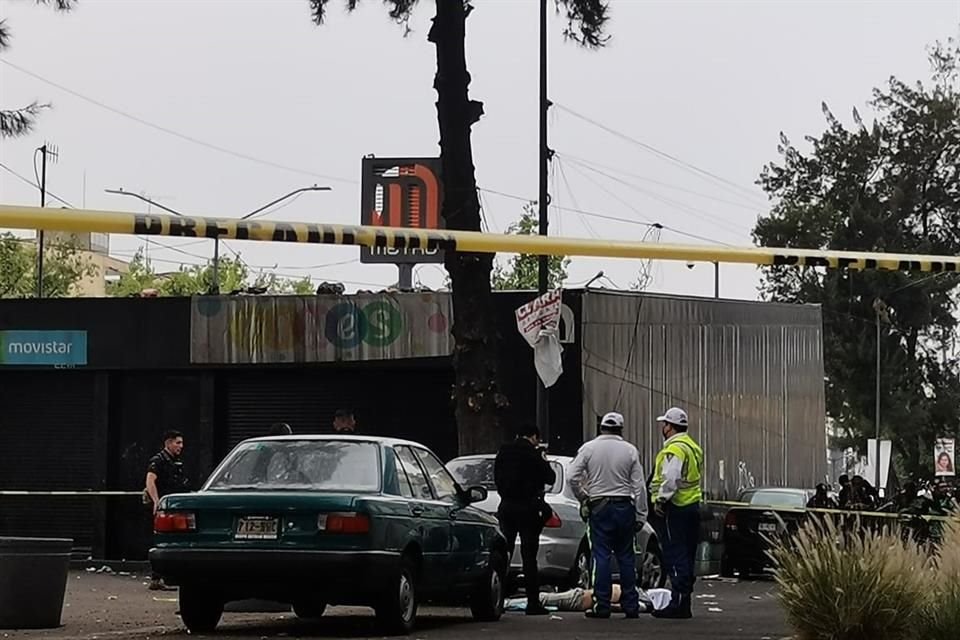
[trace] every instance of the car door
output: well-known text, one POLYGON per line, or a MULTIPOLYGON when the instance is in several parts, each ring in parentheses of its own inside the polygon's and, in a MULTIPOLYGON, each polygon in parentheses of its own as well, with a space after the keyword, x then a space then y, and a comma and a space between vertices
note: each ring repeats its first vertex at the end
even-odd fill
POLYGON ((438 499, 450 505, 449 517, 451 529, 451 549, 448 566, 456 587, 460 588, 472 586, 482 574, 487 562, 487 546, 484 541, 490 525, 485 523, 487 519, 485 515, 471 508, 462 498, 456 481, 439 459, 431 451, 418 447, 413 450, 426 471, 434 492, 438 499))
POLYGON ((398 464, 405 474, 410 484, 413 494, 410 500, 411 513, 417 524, 422 547, 423 563, 421 578, 421 589, 428 592, 442 592, 451 586, 450 564, 451 544, 451 525, 450 520, 451 504, 438 499, 418 456, 410 446, 395 446, 398 464))

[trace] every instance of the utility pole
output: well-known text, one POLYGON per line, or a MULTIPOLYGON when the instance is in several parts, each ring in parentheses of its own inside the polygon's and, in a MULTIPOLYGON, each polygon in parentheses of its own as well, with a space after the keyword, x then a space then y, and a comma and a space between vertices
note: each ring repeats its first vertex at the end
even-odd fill
MULTIPOLYGON (((539 125, 539 234, 545 237, 548 233, 548 208, 549 204, 548 183, 548 166, 550 155, 547 139, 547 117, 550 104, 547 93, 547 0, 540 0, 540 42, 539 125)), ((542 438, 550 446, 549 413, 549 398, 548 391, 540 378, 536 376, 537 391, 536 400, 536 422, 542 438)), ((538 261, 538 293, 542 295, 548 290, 549 257, 541 254, 538 261)))
MULTIPOLYGON (((40 204, 41 208, 45 207, 46 195, 46 178, 48 157, 55 161, 58 157, 58 152, 56 146, 46 143, 35 151, 34 161, 35 163, 36 153, 41 153, 42 157, 41 163, 40 192, 40 204)), ((36 293, 37 298, 43 298, 44 241, 44 232, 41 228, 38 232, 37 238, 36 293)))
POLYGON ((875 488, 879 495, 881 478, 880 455, 881 421, 881 322, 889 323, 889 307, 878 297, 873 304, 876 315, 876 374, 875 381, 876 385, 875 394, 875 439, 876 443, 875 460, 875 488))

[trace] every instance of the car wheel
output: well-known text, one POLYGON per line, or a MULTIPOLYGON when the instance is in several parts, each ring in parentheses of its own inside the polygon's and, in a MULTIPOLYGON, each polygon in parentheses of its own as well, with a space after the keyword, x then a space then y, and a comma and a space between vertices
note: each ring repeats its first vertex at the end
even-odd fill
POLYGON ((587 589, 591 588, 592 578, 592 556, 588 545, 584 542, 578 551, 573 568, 571 570, 571 577, 570 581, 573 587, 587 589))
POLYGON ((497 621, 502 617, 505 593, 504 587, 506 570, 506 561, 501 553, 495 551, 491 555, 488 568, 483 577, 479 582, 471 599, 470 604, 472 614, 475 620, 487 622, 497 621))
POLYGON ((313 600, 305 600, 303 601, 298 601, 293 604, 293 611, 298 618, 305 619, 318 619, 322 617, 326 608, 326 603, 313 600))
POLYGON ((208 589, 187 585, 182 585, 179 590, 179 606, 181 619, 190 633, 207 633, 215 630, 223 614, 224 604, 216 595, 212 595, 208 589))
POLYGON ((642 589, 663 588, 666 583, 667 576, 663 568, 662 554, 658 544, 650 542, 642 555, 638 564, 637 573, 637 583, 642 589))
POLYGON ((377 620, 387 633, 394 635, 406 635, 412 631, 416 622, 418 604, 416 587, 417 565, 411 558, 405 556, 402 560, 399 572, 375 609, 377 620))

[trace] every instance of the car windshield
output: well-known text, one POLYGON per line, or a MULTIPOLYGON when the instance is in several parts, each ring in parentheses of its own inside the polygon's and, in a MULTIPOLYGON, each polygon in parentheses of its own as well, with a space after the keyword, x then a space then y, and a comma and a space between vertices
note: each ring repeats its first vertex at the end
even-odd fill
POLYGON ((807 499, 805 494, 801 492, 767 491, 760 490, 742 494, 742 501, 754 505, 777 507, 802 508, 806 506, 807 499))
MULTIPOLYGON (((481 486, 488 490, 496 490, 494 479, 494 458, 462 458, 449 461, 446 466, 448 470, 462 487, 481 486)), ((551 461, 550 464, 556 475, 556 482, 550 487, 546 487, 546 492, 553 494, 562 492, 563 470, 559 463, 551 461)))
POLYGON ((380 486, 380 466, 378 446, 374 443, 330 440, 280 440, 276 441, 253 441, 240 445, 210 480, 207 490, 299 490, 364 493, 377 491, 380 486))

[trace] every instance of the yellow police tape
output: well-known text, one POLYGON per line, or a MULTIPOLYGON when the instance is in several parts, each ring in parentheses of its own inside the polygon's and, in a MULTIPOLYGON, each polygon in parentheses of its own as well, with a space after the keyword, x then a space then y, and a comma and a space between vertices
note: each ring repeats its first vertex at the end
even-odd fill
POLYGON ((756 510, 801 513, 821 513, 834 515, 855 516, 865 516, 873 518, 881 518, 903 520, 909 520, 919 518, 929 521, 948 521, 951 516, 918 515, 895 513, 876 512, 818 508, 805 508, 755 505, 746 503, 731 501, 705 501, 709 505, 724 506, 756 510))
POLYGON ((678 261, 739 263, 744 264, 829 267, 842 269, 953 272, 960 271, 960 256, 948 256, 701 245, 677 245, 641 242, 596 240, 441 230, 428 230, 203 217, 132 213, 77 209, 49 209, 35 207, 0 205, 0 228, 35 229, 50 231, 83 232, 234 239, 242 240, 347 245, 419 250, 437 250, 485 253, 513 253, 669 260, 678 261))

